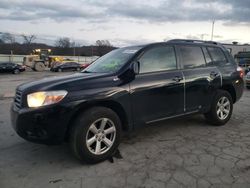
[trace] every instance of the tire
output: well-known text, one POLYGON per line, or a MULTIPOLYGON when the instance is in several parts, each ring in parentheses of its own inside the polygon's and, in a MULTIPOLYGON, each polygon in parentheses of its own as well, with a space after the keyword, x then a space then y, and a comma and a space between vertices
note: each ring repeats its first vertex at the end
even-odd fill
POLYGON ((76 71, 80 71, 80 68, 77 68, 76 71))
POLYGON ((14 69, 13 74, 19 74, 20 72, 20 70, 18 69, 14 69))
POLYGON ((39 72, 40 72, 45 70, 45 66, 43 62, 36 62, 34 66, 34 69, 39 72))
POLYGON ((250 86, 246 86, 247 89, 250 89, 250 86))
POLYGON ((93 164, 103 161, 111 157, 118 147, 120 142, 121 134, 121 122, 119 118, 115 112, 108 108, 102 107, 94 107, 84 112, 77 117, 73 127, 70 132, 70 145, 74 155, 81 161, 93 164), (103 121, 104 128, 104 129, 100 128, 103 121), (87 144, 87 140, 89 140, 89 145, 87 144), (109 130, 110 133, 106 131, 109 130), (104 132, 108 133, 103 134, 104 132))
POLYGON ((62 72, 64 71, 60 68, 59 67, 58 72, 62 72))
POLYGON ((231 95, 227 91, 223 90, 218 90, 212 101, 211 108, 209 112, 204 114, 206 119, 210 124, 218 126, 225 125, 230 119, 232 114, 233 108, 233 103, 231 95))

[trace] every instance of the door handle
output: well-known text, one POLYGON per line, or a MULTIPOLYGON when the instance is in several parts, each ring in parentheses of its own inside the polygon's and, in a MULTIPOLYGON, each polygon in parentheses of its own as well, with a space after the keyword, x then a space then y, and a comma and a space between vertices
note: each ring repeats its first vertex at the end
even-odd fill
POLYGON ((179 81, 183 80, 183 77, 177 76, 175 76, 172 80, 176 82, 181 82, 179 81))

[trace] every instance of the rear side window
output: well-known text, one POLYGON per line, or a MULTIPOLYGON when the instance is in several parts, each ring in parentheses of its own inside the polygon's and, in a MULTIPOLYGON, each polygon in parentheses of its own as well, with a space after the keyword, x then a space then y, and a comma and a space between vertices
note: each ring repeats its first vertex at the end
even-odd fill
POLYGON ((223 52, 220 48, 213 47, 209 47, 207 48, 210 54, 214 65, 221 66, 227 63, 227 60, 223 52))
POLYGON ((171 70, 176 69, 176 60, 174 48, 169 46, 158 46, 160 47, 155 47, 145 52, 139 60, 140 64, 140 73, 156 72, 158 71, 171 70))
POLYGON ((180 56, 183 66, 183 68, 187 69, 189 68, 204 67, 205 65, 205 61, 203 53, 200 47, 192 46, 180 46, 179 48, 180 52, 180 56))

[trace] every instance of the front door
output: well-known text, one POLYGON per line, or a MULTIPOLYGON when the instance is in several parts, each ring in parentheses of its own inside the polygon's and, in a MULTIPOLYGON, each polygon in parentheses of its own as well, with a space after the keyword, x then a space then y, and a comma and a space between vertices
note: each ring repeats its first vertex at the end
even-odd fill
POLYGON ((142 56, 138 60, 140 65, 140 69, 139 74, 136 75, 135 80, 130 83, 130 89, 132 105, 133 116, 135 124, 148 123, 160 120, 170 116, 183 113, 184 105, 184 82, 183 75, 181 71, 177 69, 177 64, 174 47, 166 45, 161 45, 152 47, 146 50, 142 56))

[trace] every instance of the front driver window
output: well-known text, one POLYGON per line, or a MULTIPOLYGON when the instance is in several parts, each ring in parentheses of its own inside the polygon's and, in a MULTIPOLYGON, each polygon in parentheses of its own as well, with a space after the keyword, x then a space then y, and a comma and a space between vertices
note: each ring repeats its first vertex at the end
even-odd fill
POLYGON ((158 71, 171 70, 176 69, 176 59, 175 55, 174 48, 169 46, 159 46, 148 50, 143 55, 139 60, 140 64, 140 73, 156 72, 158 71))

